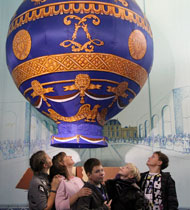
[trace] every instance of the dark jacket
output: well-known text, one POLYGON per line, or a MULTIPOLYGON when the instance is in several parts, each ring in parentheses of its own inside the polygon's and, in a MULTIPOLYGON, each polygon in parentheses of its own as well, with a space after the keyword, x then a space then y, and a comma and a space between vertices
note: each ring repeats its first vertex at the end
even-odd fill
MULTIPOLYGON (((97 188, 97 187, 87 182, 83 187, 87 187, 91 189, 92 190, 92 194, 88 196, 82 197, 79 198, 77 202, 77 210, 108 210, 108 208, 104 203, 104 199, 101 193, 97 188)), ((104 191, 106 194, 106 191, 104 187, 103 185, 104 191)))
MULTIPOLYGON (((176 191, 175 185, 175 181, 172 178, 169 172, 162 172, 161 170, 161 193, 162 201, 164 209, 165 210, 177 210, 178 208, 178 203, 176 191)), ((146 177, 147 176, 149 172, 143 172, 145 173, 141 173, 141 179, 139 183, 138 183, 142 190, 144 191, 145 187, 146 177)))
POLYGON ((28 192, 29 208, 31 210, 42 210, 46 208, 47 207, 47 203, 49 194, 50 186, 48 175, 43 173, 38 174, 40 175, 34 175, 32 178, 28 192))
POLYGON ((112 199, 111 209, 114 210, 140 210, 149 209, 149 201, 145 198, 143 193, 140 189, 136 184, 136 180, 134 179, 130 179, 124 180, 117 178, 115 179, 106 181, 106 187, 108 194, 109 198, 112 199))

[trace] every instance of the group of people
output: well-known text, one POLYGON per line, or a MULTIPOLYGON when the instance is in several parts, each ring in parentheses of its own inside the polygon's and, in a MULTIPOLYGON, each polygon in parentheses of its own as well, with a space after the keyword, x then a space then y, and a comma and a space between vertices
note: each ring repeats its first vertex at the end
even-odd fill
POLYGON ((48 210, 52 209, 61 210, 147 210, 174 210, 178 209, 178 203, 175 185, 175 183, 170 174, 170 173, 161 171, 166 168, 167 168, 169 161, 168 157, 163 153, 159 151, 154 152, 151 157, 148 158, 147 164, 149 171, 140 174, 138 169, 133 163, 128 163, 121 168, 114 178, 104 182, 105 171, 99 159, 93 158, 88 159, 84 164, 84 169, 88 178, 88 181, 84 183, 80 178, 73 175, 73 170, 74 162, 71 156, 67 156, 64 152, 60 152, 51 159, 44 151, 38 151, 31 156, 30 161, 30 166, 34 174, 29 187, 28 194, 29 206, 30 210, 48 210))

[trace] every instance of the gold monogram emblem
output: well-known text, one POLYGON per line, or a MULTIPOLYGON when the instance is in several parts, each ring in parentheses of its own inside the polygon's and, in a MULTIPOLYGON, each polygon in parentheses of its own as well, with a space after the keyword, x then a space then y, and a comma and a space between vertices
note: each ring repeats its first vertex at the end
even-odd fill
POLYGON ((129 50, 131 57, 137 60, 142 59, 144 56, 146 52, 147 46, 146 38, 145 37, 143 33, 139 30, 135 30, 130 34, 128 42, 129 48, 129 50))
POLYGON ((31 48, 31 38, 29 32, 25 30, 19 30, 21 31, 17 32, 13 40, 13 51, 18 60, 24 60, 29 55, 31 48))
POLYGON ((64 87, 64 91, 73 90, 79 90, 80 92, 81 101, 80 102, 82 105, 85 101, 84 102, 85 91, 88 89, 100 89, 101 87, 101 85, 97 85, 91 84, 91 80, 88 74, 78 74, 75 79, 75 84, 70 86, 66 86, 64 87))
POLYGON ((88 30, 88 25, 84 23, 88 20, 86 19, 93 19, 92 22, 96 26, 100 24, 100 19, 95 15, 91 15, 92 14, 88 15, 84 16, 86 17, 81 18, 77 16, 73 15, 69 15, 64 18, 64 24, 69 25, 71 24, 71 20, 69 20, 69 18, 78 20, 78 23, 75 23, 75 30, 72 36, 72 40, 66 40, 59 44, 63 47, 68 47, 72 45, 72 51, 75 52, 79 52, 85 50, 85 52, 93 52, 94 50, 94 45, 99 46, 105 45, 104 44, 104 42, 98 39, 92 39, 90 34, 88 30), (82 45, 74 40, 77 38, 78 31, 81 27, 86 34, 86 38, 90 41, 88 41, 82 45))

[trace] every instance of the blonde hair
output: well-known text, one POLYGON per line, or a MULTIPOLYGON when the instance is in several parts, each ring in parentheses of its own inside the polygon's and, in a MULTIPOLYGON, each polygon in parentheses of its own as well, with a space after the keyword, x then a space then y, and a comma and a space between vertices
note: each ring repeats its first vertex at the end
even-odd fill
POLYGON ((139 169, 132 163, 127 163, 128 167, 129 166, 131 174, 132 176, 133 174, 134 178, 136 178, 137 181, 140 181, 140 177, 141 178, 139 169))

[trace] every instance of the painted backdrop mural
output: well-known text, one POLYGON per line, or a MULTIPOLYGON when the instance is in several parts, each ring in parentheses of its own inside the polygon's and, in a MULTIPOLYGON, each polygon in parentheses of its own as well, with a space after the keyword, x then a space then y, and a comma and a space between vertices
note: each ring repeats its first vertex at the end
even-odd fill
MULTIPOLYGON (((190 43, 188 35, 190 31, 187 27, 190 16, 187 10, 190 6, 189 0, 179 1, 175 0, 163 1, 138 0, 137 2, 148 18, 152 27, 154 42, 154 62, 152 67, 152 71, 148 80, 140 93, 126 109, 105 124, 103 129, 104 133, 109 139, 108 148, 90 149, 58 149, 50 146, 50 138, 51 134, 56 133, 56 126, 54 122, 37 112, 20 94, 16 88, 7 70, 4 47, 0 49, 1 54, 0 59, 0 117, 1 121, 0 130, 0 208, 9 206, 12 207, 27 206, 27 192, 14 188, 19 180, 28 167, 28 160, 31 154, 40 149, 46 150, 51 157, 58 152, 63 150, 68 154, 72 155, 77 165, 82 165, 87 158, 92 157, 97 157, 102 160, 104 166, 118 166, 122 165, 126 162, 133 162, 138 166, 141 171, 147 170, 146 161, 153 151, 157 150, 161 150, 169 156, 170 160, 170 164, 168 168, 176 182, 177 191, 180 205, 181 208, 190 208, 189 196, 190 190, 189 179, 188 175, 190 171, 190 110, 189 106, 190 96, 190 75, 189 71, 190 59, 190 43)), ((0 23, 2 30, 0 42, 1 46, 5 46, 5 42, 7 34, 9 21, 13 13, 22 1, 18 0, 0 1, 0 23)))

